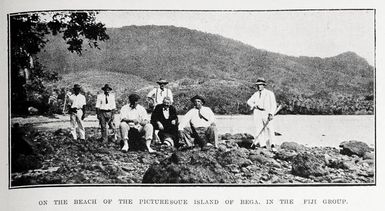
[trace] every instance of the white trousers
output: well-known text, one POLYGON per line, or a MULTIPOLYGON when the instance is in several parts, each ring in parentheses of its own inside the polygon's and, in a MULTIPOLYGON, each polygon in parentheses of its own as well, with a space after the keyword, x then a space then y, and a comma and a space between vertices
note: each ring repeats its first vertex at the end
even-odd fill
POLYGON ((268 113, 265 111, 261 111, 255 108, 254 113, 254 122, 256 130, 256 132, 254 135, 254 144, 259 143, 261 147, 266 146, 267 142, 270 141, 270 145, 274 143, 274 135, 275 137, 274 130, 274 120, 270 121, 268 124, 259 136, 258 135, 261 131, 266 123, 267 123, 268 117, 268 113))
POLYGON ((71 133, 74 139, 76 140, 78 136, 77 135, 77 130, 78 130, 80 138, 81 139, 85 139, 85 130, 83 126, 83 121, 81 118, 83 114, 83 111, 80 109, 78 109, 76 113, 74 113, 70 114, 70 115, 71 133))

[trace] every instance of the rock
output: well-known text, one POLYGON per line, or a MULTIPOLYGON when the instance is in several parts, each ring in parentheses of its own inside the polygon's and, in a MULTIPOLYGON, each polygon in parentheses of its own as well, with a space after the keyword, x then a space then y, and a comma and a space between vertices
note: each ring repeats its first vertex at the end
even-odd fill
POLYGON ((230 133, 226 133, 224 134, 219 136, 219 139, 224 140, 229 140, 233 137, 232 136, 230 133))
POLYGON ((281 168, 282 167, 281 164, 276 161, 277 160, 271 159, 270 162, 271 163, 273 167, 277 168, 281 168))
POLYGON ((259 155, 250 155, 249 159, 254 162, 257 163, 264 165, 265 164, 269 163, 270 161, 269 159, 262 155, 258 154, 259 155))
POLYGON ((363 157, 364 160, 374 160, 375 156, 374 157, 374 153, 370 152, 366 152, 363 157))
POLYGON ((285 150, 293 151, 297 152, 301 152, 305 150, 305 146, 299 144, 295 142, 284 142, 280 145, 280 149, 285 150))
POLYGON ((277 159, 283 160, 286 161, 292 161, 293 158, 298 155, 298 153, 294 151, 279 150, 275 155, 274 158, 277 159))
POLYGON ((38 109, 31 106, 32 107, 28 107, 28 110, 29 114, 33 115, 39 113, 39 110, 38 109))
POLYGON ((350 161, 343 161, 341 164, 341 165, 343 169, 356 170, 358 169, 358 167, 354 162, 350 161))
POLYGON ((222 152, 228 151, 227 150, 227 146, 223 144, 221 144, 218 146, 218 150, 222 152))
POLYGON ((347 142, 346 141, 341 143, 339 146, 341 148, 340 151, 341 154, 347 155, 349 156, 356 155, 360 157, 363 157, 367 152, 371 152, 372 150, 366 143, 359 141, 352 140, 347 142))
POLYGON ((320 176, 324 175, 328 173, 326 169, 325 168, 325 164, 324 157, 319 155, 316 155, 308 153, 300 153, 293 159, 292 168, 292 174, 304 177, 308 177, 311 175, 316 176, 320 176))
POLYGON ((230 172, 235 173, 239 173, 240 171, 237 165, 233 164, 228 165, 225 167, 228 167, 230 170, 230 172))
POLYGON ((232 134, 231 139, 240 140, 252 140, 255 138, 251 135, 246 133, 238 133, 233 135, 232 134))
POLYGON ((240 151, 234 152, 234 150, 219 155, 220 158, 227 157, 228 159, 222 159, 223 166, 218 161, 215 151, 200 151, 188 150, 190 151, 178 152, 179 161, 177 164, 172 162, 167 158, 163 160, 158 164, 152 164, 149 169, 145 173, 142 182, 145 183, 235 183, 236 179, 234 174, 241 173, 239 168, 241 164, 247 162, 245 158, 242 158, 248 156, 240 151), (236 160, 238 162, 232 162, 236 160))

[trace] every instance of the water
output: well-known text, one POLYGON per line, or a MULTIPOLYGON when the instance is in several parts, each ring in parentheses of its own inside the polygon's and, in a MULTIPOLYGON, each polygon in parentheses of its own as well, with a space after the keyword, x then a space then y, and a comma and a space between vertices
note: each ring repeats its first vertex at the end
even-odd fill
MULTIPOLYGON (((275 131, 283 135, 276 137, 275 143, 279 144, 285 141, 295 141, 295 142, 310 146, 332 146, 337 147, 342 141, 355 140, 362 141, 373 147, 375 143, 374 115, 289 115, 279 115, 274 118, 275 131)), ((253 119, 252 115, 217 115, 217 125, 219 134, 229 133, 233 134, 238 133, 248 133, 252 134, 256 133, 253 124, 253 119)), ((70 126, 69 121, 69 116, 63 116, 54 122, 48 122, 36 124, 36 127, 44 129, 52 129, 67 128, 70 126)), ((85 119, 85 127, 99 127, 99 126, 96 116, 90 116, 85 119)))
MULTIPOLYGON (((294 115, 279 115, 274 118, 275 131, 283 135, 277 136, 275 142, 279 144, 285 141, 293 141, 310 146, 332 146, 337 147, 342 141, 355 140, 362 141, 373 147, 375 142, 374 115, 294 115)), ((255 130, 253 127, 253 117, 250 115, 235 115, 233 116, 218 116, 218 129, 220 134, 228 132, 233 134, 236 133, 245 133, 256 134, 255 130)))

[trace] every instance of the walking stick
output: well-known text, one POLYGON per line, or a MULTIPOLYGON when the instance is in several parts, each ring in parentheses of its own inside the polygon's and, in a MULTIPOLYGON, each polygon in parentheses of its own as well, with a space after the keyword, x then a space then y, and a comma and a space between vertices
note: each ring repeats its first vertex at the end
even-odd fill
MULTIPOLYGON (((267 126, 269 124, 270 120, 269 118, 265 124, 264 124, 262 129, 261 130, 255 138, 255 140, 257 140, 259 136, 260 136, 267 126)), ((274 116, 282 109, 282 105, 279 105, 273 115, 274 116)), ((251 146, 252 147, 254 146, 254 142, 251 146)))

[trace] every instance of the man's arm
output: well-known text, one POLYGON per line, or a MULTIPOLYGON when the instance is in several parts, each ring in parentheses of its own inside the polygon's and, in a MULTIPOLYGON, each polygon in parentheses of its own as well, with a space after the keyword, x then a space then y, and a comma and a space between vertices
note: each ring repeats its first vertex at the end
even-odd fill
POLYGON ((86 105, 83 105, 82 108, 83 113, 81 119, 84 120, 86 112, 86 108, 85 110, 86 105))
POLYGON ((82 112, 83 110, 82 114, 83 112, 81 119, 84 120, 86 112, 86 101, 85 96, 83 96, 83 100, 82 105, 83 103, 82 108, 82 112))
POLYGON ((101 104, 100 95, 97 95, 96 103, 95 104, 95 108, 97 116, 98 118, 100 114, 100 108, 101 104))
POLYGON ((176 108, 175 107, 171 105, 169 110, 170 114, 171 124, 176 125, 178 122, 178 117, 176 112, 176 108))
POLYGON ((189 122, 190 122, 193 110, 192 109, 189 111, 182 117, 178 127, 179 130, 183 130, 185 126, 186 127, 188 123, 189 122))
POLYGON ((255 97, 256 93, 255 93, 247 100, 247 104, 251 109, 252 110, 253 110, 256 104, 255 101, 255 97))
POLYGON ((112 101, 111 108, 114 113, 116 110, 116 105, 115 94, 111 94, 112 101))
POLYGON ((137 112, 141 112, 139 114, 139 124, 141 124, 143 126, 149 123, 150 123, 149 118, 147 112, 144 107, 140 106, 139 111, 137 112))
POLYGON ((169 90, 169 96, 171 103, 172 105, 174 101, 173 100, 173 95, 171 89, 167 89, 169 90))
POLYGON ((212 125, 214 124, 215 126, 216 121, 215 116, 213 112, 210 108, 207 107, 207 121, 212 125))
POLYGON ((270 122, 273 119, 275 112, 277 108, 277 105, 274 93, 272 92, 270 92, 269 97, 269 109, 268 118, 270 122))

